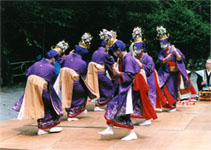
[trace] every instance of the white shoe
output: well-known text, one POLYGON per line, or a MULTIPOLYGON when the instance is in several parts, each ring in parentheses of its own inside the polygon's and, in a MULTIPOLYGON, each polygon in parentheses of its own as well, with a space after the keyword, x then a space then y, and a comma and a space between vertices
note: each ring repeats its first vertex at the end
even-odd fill
POLYGON ((137 139, 137 136, 135 132, 133 131, 134 132, 130 132, 130 134, 120 140, 126 141, 133 140, 137 139))
POLYGON ((103 135, 108 134, 113 134, 113 127, 109 126, 103 131, 97 133, 103 135))
POLYGON ((140 126, 151 125, 151 120, 146 120, 143 122, 139 123, 140 126))
POLYGON ((176 111, 176 107, 175 109, 171 109, 167 112, 175 112, 176 111))
POLYGON ((100 107, 96 107, 95 106, 94 111, 103 111, 105 110, 100 108, 100 107))
POLYGON ((52 127, 54 128, 50 128, 49 132, 52 133, 61 132, 62 130, 62 128, 60 127, 52 127))
POLYGON ((86 113, 88 112, 86 108, 81 114, 88 114, 86 113))
POLYGON ((162 112, 162 108, 156 108, 155 111, 158 112, 162 112))
POLYGON ((48 134, 49 132, 45 130, 41 129, 38 129, 37 135, 39 135, 48 134))
POLYGON ((69 118, 66 120, 71 121, 76 121, 80 119, 76 118, 69 118))

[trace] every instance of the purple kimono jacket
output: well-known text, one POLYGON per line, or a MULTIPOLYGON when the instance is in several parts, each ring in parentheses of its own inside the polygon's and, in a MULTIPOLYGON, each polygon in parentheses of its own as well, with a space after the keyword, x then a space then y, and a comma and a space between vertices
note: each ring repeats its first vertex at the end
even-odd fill
MULTIPOLYGON (((48 82, 48 89, 44 89, 43 92, 42 97, 44 105, 45 115, 45 117, 40 119, 38 119, 38 127, 43 129, 52 127, 53 126, 54 126, 60 122, 60 116, 62 116, 63 115, 61 102, 53 87, 56 77, 56 73, 53 65, 48 61, 44 58, 43 59, 33 64, 27 71, 26 75, 27 77, 31 75, 36 75, 43 78, 44 79, 48 82)), ((16 102, 16 103, 12 108, 13 110, 18 111, 20 110, 24 95, 16 102)))
MULTIPOLYGON (((68 118, 73 118, 77 116, 82 112, 86 109, 85 108, 87 100, 87 96, 88 96, 85 86, 83 85, 83 81, 80 79, 79 81, 75 80, 74 82, 73 89, 72 101, 71 106, 70 108, 66 108, 66 110, 68 114, 68 118)), ((83 75, 87 70, 87 65, 85 61, 83 61, 81 55, 75 53, 66 56, 65 59, 64 63, 62 67, 66 67, 72 69, 78 73, 79 75, 83 75)))
MULTIPOLYGON (((174 51, 172 54, 172 58, 169 60, 167 61, 176 62, 177 68, 178 66, 178 71, 174 72, 170 72, 169 66, 168 63, 162 64, 158 71, 159 82, 159 86, 162 88, 166 87, 165 88, 164 90, 164 94, 167 98, 167 102, 170 98, 168 98, 172 96, 175 102, 176 103, 172 104, 174 105, 169 107, 174 108, 176 107, 177 94, 178 92, 178 88, 179 72, 182 76, 184 81, 184 84, 185 88, 189 88, 191 84, 188 79, 184 62, 185 61, 185 57, 184 56, 180 50, 176 48, 177 52, 181 55, 182 59, 179 61, 176 60, 176 55, 174 51), (167 93, 170 93, 170 95, 168 94, 167 93), (166 92, 165 91, 166 88, 166 92)), ((158 58, 160 62, 169 54, 172 52, 172 45, 169 50, 167 55, 165 54, 165 50, 161 50, 159 53, 158 58)))
POLYGON ((153 107, 155 108, 156 104, 156 89, 155 82, 154 73, 155 65, 153 60, 151 56, 150 56, 146 53, 145 53, 141 60, 142 65, 143 63, 143 68, 146 74, 147 80, 147 84, 149 85, 150 89, 149 94, 148 92, 148 96, 153 107))
POLYGON ((119 80, 118 95, 115 96, 112 100, 108 102, 106 109, 105 115, 104 116, 107 121, 107 124, 112 123, 113 125, 125 128, 133 129, 133 125, 131 120, 130 118, 130 114, 126 114, 126 108, 127 96, 128 92, 131 87, 132 86, 135 75, 135 74, 140 72, 140 68, 134 58, 133 58, 131 53, 128 53, 123 57, 122 64, 119 65, 122 65, 121 75, 119 76, 119 80))
MULTIPOLYGON (((100 72, 99 70, 98 75, 99 87, 100 93, 100 97, 97 101, 96 106, 102 106, 106 105, 109 100, 113 97, 114 91, 114 87, 112 81, 106 76, 106 72, 100 72)), ((105 66, 109 67, 114 64, 114 61, 113 57, 108 54, 105 50, 105 48, 101 47, 94 52, 92 56, 92 60, 91 61, 105 66)))

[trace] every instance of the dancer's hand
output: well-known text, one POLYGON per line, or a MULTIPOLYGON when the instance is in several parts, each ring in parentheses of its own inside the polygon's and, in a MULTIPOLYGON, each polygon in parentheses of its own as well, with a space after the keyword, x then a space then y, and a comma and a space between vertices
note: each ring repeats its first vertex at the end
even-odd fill
POLYGON ((138 60, 140 59, 136 59, 135 57, 135 59, 141 69, 143 66, 143 64, 138 60))
POLYGON ((118 68, 118 64, 116 62, 113 66, 113 73, 115 76, 120 75, 119 69, 118 68))
POLYGON ((164 59, 168 60, 172 58, 172 54, 171 54, 167 55, 168 56, 164 59))
POLYGON ((202 80, 204 81, 200 84, 202 85, 205 85, 206 84, 206 80, 202 80))
POLYGON ((70 51, 69 54, 72 54, 76 51, 74 49, 70 51))
POLYGON ((117 68, 118 68, 118 64, 116 62, 112 65, 112 69, 117 68))

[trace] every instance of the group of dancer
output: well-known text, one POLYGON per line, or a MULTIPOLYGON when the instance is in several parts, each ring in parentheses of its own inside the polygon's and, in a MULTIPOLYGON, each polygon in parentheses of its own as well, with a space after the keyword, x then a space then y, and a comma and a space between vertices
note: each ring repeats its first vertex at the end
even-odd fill
POLYGON ((157 37, 160 41, 161 50, 158 56, 160 67, 158 71, 156 71, 154 62, 152 58, 146 51, 146 45, 142 38, 142 32, 140 27, 134 28, 132 34, 133 41, 128 52, 124 42, 118 39, 115 31, 101 30, 99 36, 102 41, 100 46, 93 54, 90 62, 88 64, 85 60, 90 48, 92 37, 90 33, 83 33, 81 40, 68 55, 62 55, 69 47, 68 43, 64 41, 59 42, 56 46, 49 51, 43 59, 35 63, 26 72, 27 80, 25 91, 21 98, 12 106, 12 110, 19 111, 18 119, 37 119, 38 125, 38 135, 62 131, 62 128, 57 126, 60 122, 60 119, 63 114, 62 106, 67 113, 67 121, 73 121, 78 120, 78 115, 87 113, 86 104, 89 99, 95 101, 95 106, 94 111, 104 111, 103 106, 107 105, 105 112, 104 117, 108 126, 104 131, 97 133, 102 135, 109 134, 113 134, 113 126, 116 126, 129 129, 130 133, 121 139, 124 140, 133 140, 138 138, 134 130, 134 124, 143 125, 151 125, 151 119, 157 119, 156 111, 161 111, 165 108, 170 112, 176 111, 176 105, 179 89, 194 93, 195 91, 187 75, 184 62, 185 58, 181 51, 171 44, 169 39, 169 35, 163 26, 157 26, 157 37), (140 123, 136 122, 139 119, 145 119, 145 121, 140 123), (62 99, 60 101, 60 90, 62 99), (54 67, 55 64, 60 67, 54 67))

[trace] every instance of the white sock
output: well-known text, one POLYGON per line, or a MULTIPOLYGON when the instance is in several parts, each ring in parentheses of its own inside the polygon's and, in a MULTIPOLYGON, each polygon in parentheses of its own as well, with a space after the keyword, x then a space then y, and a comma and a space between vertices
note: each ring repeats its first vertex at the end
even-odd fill
POLYGON ((112 126, 108 126, 106 129, 100 132, 97 133, 99 134, 103 134, 101 135, 108 134, 113 134, 113 127, 112 126))
POLYGON ((171 109, 167 112, 175 112, 176 110, 176 108, 172 109, 171 109))
POLYGON ((81 114, 88 114, 86 113, 88 112, 86 108, 81 114))
POLYGON ((114 132, 113 131, 113 127, 112 126, 108 126, 106 130, 114 132))
POLYGON ((63 131, 62 130, 62 128, 60 127, 52 127, 54 128, 50 128, 49 132, 54 133, 63 131))
POLYGON ((142 122, 138 124, 143 126, 146 125, 150 125, 151 124, 151 120, 146 120, 143 122, 142 122))
POLYGON ((49 132, 45 130, 41 129, 38 129, 37 135, 38 134, 39 135, 48 134, 49 132))
POLYGON ((94 109, 94 111, 103 111, 105 110, 99 107, 97 105, 94 109))
POLYGON ((76 121, 80 119, 77 118, 67 118, 68 121, 76 121))
POLYGON ((126 141, 133 140, 137 139, 137 136, 134 130, 131 130, 129 134, 130 135, 128 135, 121 139, 122 140, 126 141))

